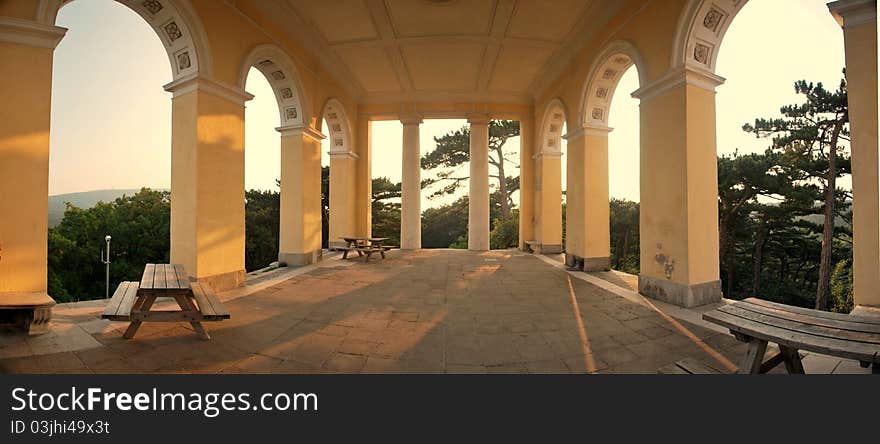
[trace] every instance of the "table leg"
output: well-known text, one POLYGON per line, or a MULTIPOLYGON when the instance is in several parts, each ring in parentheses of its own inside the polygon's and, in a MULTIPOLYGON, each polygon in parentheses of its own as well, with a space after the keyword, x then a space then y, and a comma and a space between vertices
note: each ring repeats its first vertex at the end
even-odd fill
POLYGON ((739 367, 738 373, 743 374, 759 374, 760 372, 767 346, 767 341, 752 337, 748 337, 748 350, 739 367))
MULTIPOLYGON (((175 295, 174 297, 180 307, 184 311, 188 311, 196 313, 200 313, 200 311, 189 297, 184 295, 175 295)), ((202 325, 200 321, 190 321, 191 326, 192 326, 197 334, 204 340, 210 340, 211 336, 207 332, 202 325)))
POLYGON ((797 349, 791 347, 780 345, 780 352, 783 356, 787 372, 790 374, 805 374, 801 358, 797 349))
MULTIPOLYGON (((152 295, 146 296, 139 296, 132 308, 131 312, 138 311, 149 311, 155 301, 156 296, 152 295)), ((142 320, 133 320, 130 324, 123 336, 126 339, 132 339, 135 335, 142 323, 142 320)))

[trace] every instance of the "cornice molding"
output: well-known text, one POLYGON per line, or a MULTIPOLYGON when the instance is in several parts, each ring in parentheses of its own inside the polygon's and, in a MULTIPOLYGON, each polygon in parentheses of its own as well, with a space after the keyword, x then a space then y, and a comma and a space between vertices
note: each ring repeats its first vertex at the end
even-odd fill
POLYGON ((356 160, 360 158, 359 154, 349 151, 342 151, 338 152, 330 151, 328 153, 331 159, 334 158, 340 158, 356 160))
POLYGON ((254 96, 243 89, 221 82, 211 79, 196 76, 192 76, 179 79, 164 85, 165 91, 171 92, 173 98, 197 91, 202 91, 240 105, 244 105, 245 102, 251 100, 254 96))
POLYGON ((474 125, 487 125, 491 117, 487 114, 479 113, 472 113, 467 115, 467 120, 469 124, 474 125))
POLYGON ((285 126, 276 128, 282 137, 297 136, 301 136, 309 138, 320 143, 324 138, 325 140, 327 136, 311 127, 295 126, 285 126))
POLYGON ((43 24, 32 21, 9 17, 0 17, 0 42, 17 44, 51 49, 55 49, 67 32, 66 28, 50 25, 43 24))
POLYGON ((651 83, 643 86, 631 94, 632 97, 644 101, 648 101, 673 89, 674 88, 684 84, 695 86, 705 90, 714 92, 716 87, 724 83, 724 78, 710 72, 688 66, 673 69, 669 71, 665 75, 651 83))
POLYGON ((877 0, 838 0, 827 5, 831 13, 843 28, 849 28, 872 23, 876 24, 877 16, 877 0))

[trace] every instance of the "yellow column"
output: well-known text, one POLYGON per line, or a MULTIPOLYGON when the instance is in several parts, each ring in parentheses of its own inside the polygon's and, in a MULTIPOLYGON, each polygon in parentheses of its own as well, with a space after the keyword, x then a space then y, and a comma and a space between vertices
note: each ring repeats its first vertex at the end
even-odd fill
POLYGON ((244 102, 253 97, 242 90, 206 79, 193 78, 168 84, 164 89, 173 93, 172 106, 171 227, 171 261, 185 266, 190 276, 220 291, 242 285, 245 280, 244 254, 245 250, 244 191, 244 102))
POLYGON ((486 251, 490 249, 489 240, 490 195, 489 190, 488 149, 488 115, 471 115, 468 119, 470 126, 470 167, 469 192, 468 249, 474 251, 486 251))
POLYGON ((584 235, 584 253, 582 270, 587 271, 601 271, 610 269, 610 226, 608 144, 608 134, 612 129, 605 127, 598 127, 586 126, 584 130, 584 205, 583 209, 584 219, 583 231, 584 235))
POLYGON ((534 159, 536 174, 534 186, 535 198, 535 218, 536 222, 535 231, 535 238, 540 244, 540 254, 557 254, 562 252, 562 213, 561 198, 562 194, 561 177, 561 151, 545 151, 535 154, 534 159))
POLYGON ((419 136, 419 126, 422 122, 421 117, 411 116, 401 119, 403 130, 402 178, 400 238, 401 242, 401 249, 421 249, 421 212, 420 208, 421 192, 421 176, 419 136))
POLYGON ((857 305, 880 306, 880 224, 880 175, 878 171, 877 32, 876 15, 877 9, 876 0, 842 0, 829 4, 829 8, 843 28, 845 42, 846 74, 848 93, 852 159, 853 219, 853 281, 854 301, 857 305))
POLYGON ((641 99, 640 210, 640 262, 639 291, 648 296, 681 306, 691 307, 721 300, 721 289, 719 275, 716 138, 715 131, 715 87, 723 82, 722 78, 706 72, 682 68, 635 92, 633 96, 641 99))
POLYGON ((321 158, 320 151, 323 134, 309 127, 283 127, 277 129, 281 134, 281 178, 279 252, 279 261, 289 266, 300 266, 314 263, 322 258, 321 244, 322 230, 321 207, 321 158))
POLYGON ((328 241, 329 247, 343 246, 347 244, 342 240, 343 236, 348 237, 357 235, 356 202, 356 190, 358 159, 358 155, 350 151, 335 151, 331 150, 329 154, 330 160, 330 175, 329 230, 328 241))
POLYGON ((585 223, 584 216, 585 198, 584 194, 585 186, 585 175, 584 130, 575 130, 563 136, 567 141, 567 148, 566 218, 565 255, 565 263, 570 267, 583 268, 583 258, 586 253, 584 249, 585 236, 584 231, 585 223))
POLYGON ((372 123, 367 115, 359 115, 357 125, 356 144, 355 148, 358 156, 355 187, 356 235, 367 237, 371 236, 372 192, 371 157, 372 123))
POLYGON ((529 114, 520 119, 520 138, 521 142, 520 157, 520 187, 519 232, 519 248, 525 251, 525 241, 534 239, 536 224, 535 212, 536 204, 535 175, 536 169, 533 157, 535 153, 535 136, 533 128, 535 127, 535 115, 529 114))
POLYGON ((0 145, 0 306, 4 299, 3 293, 45 293, 47 289, 47 232, 49 145, 53 51, 64 35, 66 29, 4 17, 0 23, 0 80, 0 145))

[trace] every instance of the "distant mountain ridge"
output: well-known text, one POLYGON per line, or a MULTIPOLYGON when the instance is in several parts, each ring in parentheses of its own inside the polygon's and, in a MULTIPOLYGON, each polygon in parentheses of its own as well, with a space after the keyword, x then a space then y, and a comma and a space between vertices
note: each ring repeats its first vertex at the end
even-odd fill
MULTIPOLYGON (((58 225, 64 217, 64 212, 66 208, 66 202, 70 202, 73 205, 79 208, 90 208, 94 206, 99 202, 110 202, 124 195, 132 196, 141 190, 139 189, 115 189, 95 190, 83 192, 71 193, 49 196, 48 209, 48 224, 50 228, 58 225)), ((160 191, 165 191, 165 189, 157 189, 160 191)))

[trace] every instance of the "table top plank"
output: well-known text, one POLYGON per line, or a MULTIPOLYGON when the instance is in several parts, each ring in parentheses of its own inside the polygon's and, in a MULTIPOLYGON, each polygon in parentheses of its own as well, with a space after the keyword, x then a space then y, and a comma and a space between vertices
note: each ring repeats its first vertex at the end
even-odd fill
POLYGON ((802 350, 810 351, 872 363, 880 363, 880 345, 823 337, 811 334, 794 331, 744 318, 717 310, 703 314, 703 319, 742 333, 749 336, 802 350))
POLYGON ((854 331, 801 322, 799 321, 748 310, 744 307, 748 304, 734 304, 721 307, 718 310, 722 312, 761 323, 799 332, 828 338, 849 340, 864 343, 880 345, 880 335, 874 333, 854 331))
POLYGON ((175 271, 180 288, 191 288, 189 277, 182 264, 174 264, 173 267, 175 271))
POLYGON ((880 318, 866 316, 862 316, 816 310, 800 307, 787 305, 755 298, 748 298, 743 301, 754 304, 777 309, 794 313, 802 314, 829 319, 850 322, 864 323, 874 325, 880 325, 880 318))
POLYGON ((750 301, 736 302, 731 305, 747 310, 766 315, 803 323, 806 324, 842 330, 846 331, 873 334, 880 338, 880 324, 872 324, 861 322, 852 322, 848 320, 841 320, 818 315, 811 313, 805 313, 783 310, 772 306, 768 306, 761 304, 756 304, 750 301))
POLYGON ((156 264, 146 264, 142 277, 140 285, 140 289, 152 289, 153 287, 154 277, 156 268, 156 264))
POLYGON ((179 288, 183 288, 180 284, 175 270, 173 265, 169 264, 165 264, 164 270, 165 274, 166 288, 171 289, 179 288))
POLYGON ((167 289, 165 278, 165 264, 155 264, 155 272, 153 285, 153 289, 167 289))

